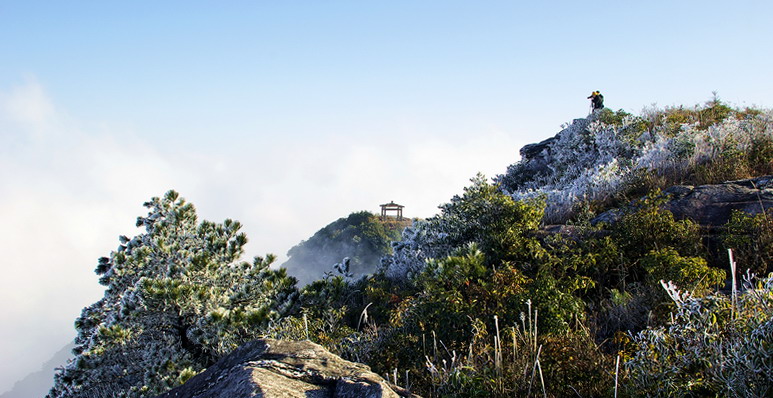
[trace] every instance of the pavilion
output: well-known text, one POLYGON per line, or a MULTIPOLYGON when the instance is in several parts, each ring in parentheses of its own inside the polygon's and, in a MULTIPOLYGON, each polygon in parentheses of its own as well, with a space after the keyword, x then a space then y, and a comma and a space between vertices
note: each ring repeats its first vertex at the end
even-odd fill
POLYGON ((386 220, 388 216, 386 212, 392 212, 392 211, 396 212, 396 219, 399 221, 403 220, 403 210, 404 206, 397 204, 392 201, 389 203, 380 205, 381 209, 381 219, 386 220))

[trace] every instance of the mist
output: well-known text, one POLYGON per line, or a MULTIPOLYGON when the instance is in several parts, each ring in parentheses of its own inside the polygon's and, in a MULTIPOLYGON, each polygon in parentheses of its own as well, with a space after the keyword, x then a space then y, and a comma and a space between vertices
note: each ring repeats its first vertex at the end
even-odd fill
POLYGON ((398 221, 391 217, 384 220, 370 212, 362 211, 342 217, 322 228, 309 238, 292 247, 288 252, 289 259, 282 264, 289 274, 297 278, 301 286, 330 275, 335 276, 340 275, 356 279, 375 272, 378 268, 382 257, 391 254, 391 242, 400 240, 402 230, 413 222, 408 218, 398 221))
POLYGON ((196 207, 201 219, 220 221, 226 218, 240 220, 249 240, 244 259, 269 253, 279 255, 277 266, 286 260, 287 251, 325 225, 352 212, 362 210, 378 212, 378 204, 394 199, 406 206, 406 214, 423 218, 435 214, 438 206, 464 187, 479 170, 490 175, 503 172, 507 164, 514 162, 521 144, 514 135, 494 128, 480 131, 473 139, 442 138, 435 132, 395 126, 396 135, 406 134, 401 152, 365 137, 344 139, 337 135, 322 135, 301 140, 291 137, 284 140, 257 130, 239 142, 229 142, 213 149, 206 140, 198 146, 193 136, 183 150, 128 126, 99 121, 80 120, 67 113, 33 76, 0 93, 0 220, 0 239, 4 242, 0 249, 0 300, 6 304, 1 312, 0 356, 6 360, 0 369, 0 392, 10 389, 13 383, 33 371, 76 336, 73 323, 82 308, 98 300, 104 291, 93 271, 99 259, 118 247, 118 235, 136 236, 135 217, 145 215, 144 202, 173 188, 196 207))

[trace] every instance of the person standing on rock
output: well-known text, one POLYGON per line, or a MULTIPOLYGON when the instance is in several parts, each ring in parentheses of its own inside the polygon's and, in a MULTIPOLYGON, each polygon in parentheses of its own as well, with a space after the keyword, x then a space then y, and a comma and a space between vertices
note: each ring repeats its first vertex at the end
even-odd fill
POLYGON ((599 110, 603 109, 604 105, 603 104, 604 99, 602 94, 598 91, 594 91, 589 97, 586 98, 591 99, 592 107, 592 113, 594 113, 599 110))

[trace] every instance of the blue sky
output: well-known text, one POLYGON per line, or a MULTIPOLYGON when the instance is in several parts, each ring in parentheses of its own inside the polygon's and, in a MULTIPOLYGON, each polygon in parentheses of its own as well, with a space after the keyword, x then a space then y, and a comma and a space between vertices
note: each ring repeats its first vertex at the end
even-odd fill
POLYGON ((202 218, 219 221, 230 217, 241 221, 250 239, 247 255, 284 254, 292 246, 331 221, 357 210, 378 211, 378 204, 393 200, 406 206, 406 215, 428 217, 480 171, 492 177, 517 160, 519 147, 554 135, 563 123, 586 116, 590 91, 601 90, 609 107, 636 113, 648 106, 693 105, 707 101, 714 91, 733 106, 773 106, 770 1, 531 2, 409 1, 371 2, 337 1, 152 2, 10 1, 0 2, 0 192, 1 324, 11 326, 0 332, 0 355, 12 368, 0 368, 0 392, 35 368, 74 336, 71 323, 82 308, 99 298, 101 291, 93 272, 97 259, 116 247, 118 234, 135 235, 134 222, 146 200, 174 188, 196 205, 202 218))

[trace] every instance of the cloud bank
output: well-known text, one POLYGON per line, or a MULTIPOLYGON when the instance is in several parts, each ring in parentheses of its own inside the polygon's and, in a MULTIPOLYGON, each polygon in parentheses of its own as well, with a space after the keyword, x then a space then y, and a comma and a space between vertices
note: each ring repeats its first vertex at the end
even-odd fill
MULTIPOLYGON (((516 160, 517 149, 526 142, 516 142, 516 135, 492 128, 462 137, 443 137, 440 132, 394 131, 400 144, 395 145, 346 134, 319 136, 301 141, 264 136, 259 131, 238 145, 226 149, 191 143, 184 152, 170 145, 161 137, 149 137, 121 126, 77 120, 67 114, 33 77, 0 93, 0 252, 0 299, 4 304, 0 314, 0 356, 5 359, 0 370, 0 392, 9 389, 14 382, 34 370, 74 337, 73 321, 83 307, 96 301, 103 292, 93 272, 97 260, 118 246, 117 236, 138 234, 134 224, 136 217, 144 214, 142 203, 173 188, 198 208, 200 218, 218 221, 229 218, 241 221, 249 239, 247 257, 274 252, 282 261, 288 249, 334 220, 360 210, 378 211, 378 205, 393 200, 406 206, 406 216, 427 217, 435 213, 437 206, 458 192, 478 170, 493 176, 516 160)), ((181 121, 181 128, 195 120, 181 121)))

